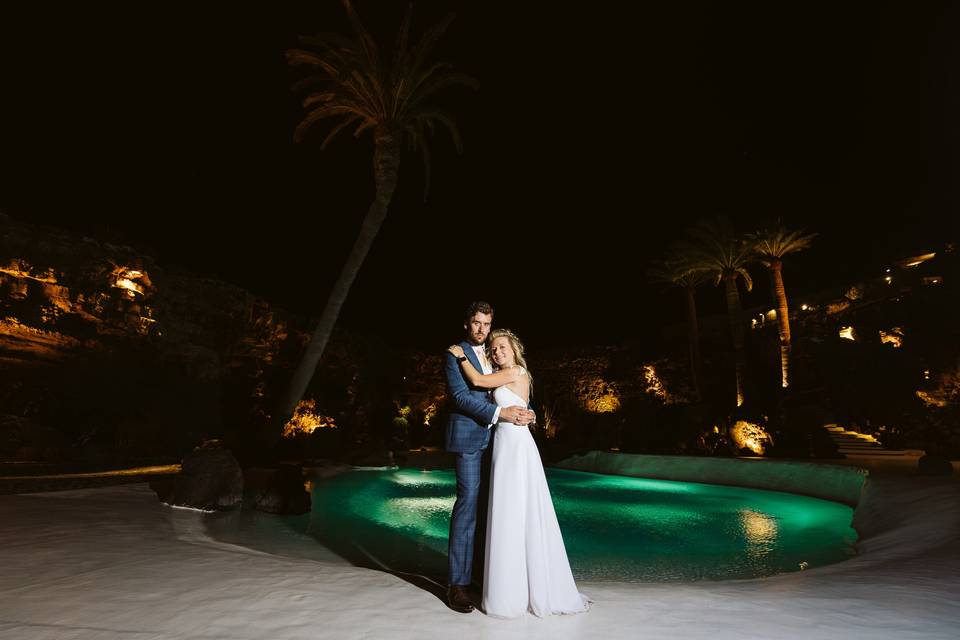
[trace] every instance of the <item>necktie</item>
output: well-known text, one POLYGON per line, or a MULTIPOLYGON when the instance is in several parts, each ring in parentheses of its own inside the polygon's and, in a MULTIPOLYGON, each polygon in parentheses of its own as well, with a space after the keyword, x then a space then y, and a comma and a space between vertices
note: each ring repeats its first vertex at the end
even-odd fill
POLYGON ((485 350, 481 348, 476 350, 479 361, 480 361, 481 367, 484 371, 490 368, 486 357, 485 350))

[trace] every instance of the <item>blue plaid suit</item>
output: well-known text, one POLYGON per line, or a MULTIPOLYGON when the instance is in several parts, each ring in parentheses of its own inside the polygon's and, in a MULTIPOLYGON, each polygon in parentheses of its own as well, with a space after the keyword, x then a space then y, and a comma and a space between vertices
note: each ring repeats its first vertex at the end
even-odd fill
MULTIPOLYGON (((492 423, 496 408, 487 390, 470 387, 454 355, 446 353, 445 370, 448 392, 453 404, 446 428, 446 450, 456 454, 457 498, 452 511, 448 547, 449 584, 466 586, 471 583, 474 558, 474 541, 477 528, 477 514, 479 498, 481 491, 481 460, 490 442, 491 430, 487 427, 492 423)), ((470 343, 464 341, 460 343, 469 360, 478 371, 483 370, 470 343)))

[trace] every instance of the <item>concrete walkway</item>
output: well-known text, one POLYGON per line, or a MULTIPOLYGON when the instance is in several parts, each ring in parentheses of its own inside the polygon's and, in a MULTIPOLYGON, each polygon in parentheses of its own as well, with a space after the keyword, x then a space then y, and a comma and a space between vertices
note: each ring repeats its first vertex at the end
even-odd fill
MULTIPOLYGON (((856 558, 834 565, 757 580, 671 584, 580 583, 580 588, 597 602, 587 614, 540 619, 495 620, 476 612, 465 616, 448 610, 432 592, 387 573, 354 567, 325 552, 308 559, 272 555, 212 539, 206 532, 203 514, 163 506, 146 484, 0 497, 0 639, 148 639, 425 638, 674 638, 927 639, 956 640, 960 626, 960 484, 955 479, 876 474, 871 477, 871 491, 858 516, 871 524, 856 558)), ((289 541, 295 545, 317 545, 307 538, 289 541)))

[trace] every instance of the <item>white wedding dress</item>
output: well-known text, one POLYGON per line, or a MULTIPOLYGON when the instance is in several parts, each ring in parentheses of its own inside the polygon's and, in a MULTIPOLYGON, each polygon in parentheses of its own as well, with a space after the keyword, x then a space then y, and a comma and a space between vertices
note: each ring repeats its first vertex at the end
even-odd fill
MULTIPOLYGON (((571 614, 587 611, 591 600, 578 592, 571 570, 538 450, 529 429, 507 422, 498 422, 494 436, 490 480, 483 593, 483 611, 493 617, 514 618, 530 613, 542 617, 553 614, 571 614)), ((499 407, 528 405, 526 401, 504 385, 494 390, 494 397, 499 407)))

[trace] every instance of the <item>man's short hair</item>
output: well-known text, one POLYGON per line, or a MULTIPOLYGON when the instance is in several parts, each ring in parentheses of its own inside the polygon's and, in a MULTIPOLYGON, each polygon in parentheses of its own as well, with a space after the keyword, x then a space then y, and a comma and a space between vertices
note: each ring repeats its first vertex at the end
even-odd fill
POLYGON ((467 307, 464 318, 464 323, 469 323, 472 317, 478 313, 488 314, 492 317, 494 312, 492 307, 487 301, 474 301, 467 307))

